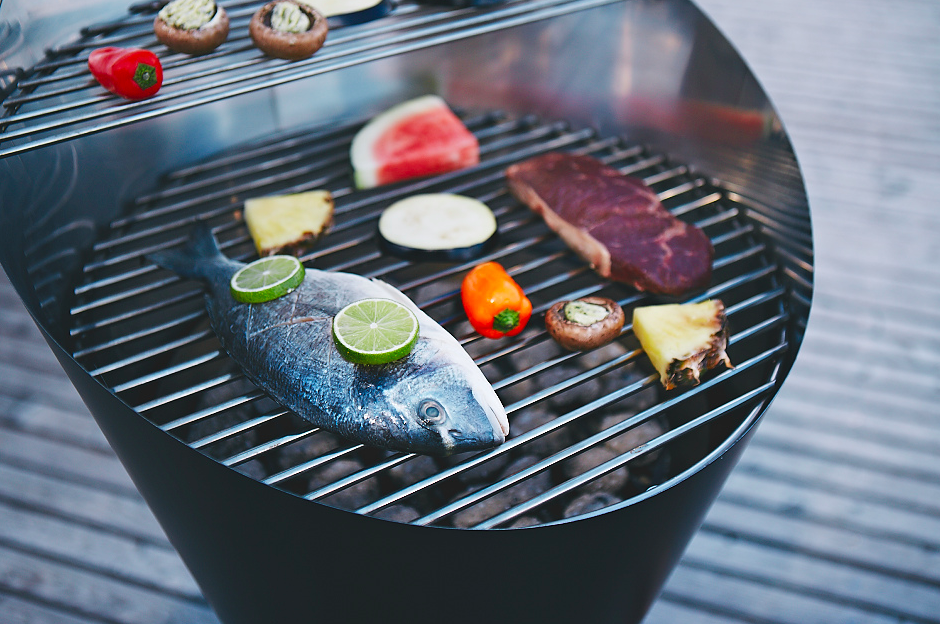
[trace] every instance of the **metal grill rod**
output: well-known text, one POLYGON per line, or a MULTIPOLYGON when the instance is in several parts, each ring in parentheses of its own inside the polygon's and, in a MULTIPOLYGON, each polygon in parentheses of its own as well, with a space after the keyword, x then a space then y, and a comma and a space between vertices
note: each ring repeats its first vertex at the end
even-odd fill
MULTIPOLYGON (((224 352, 217 350, 185 362, 128 381, 115 387, 114 391, 119 392, 161 379, 172 374, 201 365, 211 360, 225 357, 224 352)), ((532 294, 566 281, 576 275, 586 272, 589 268, 582 266, 570 271, 557 274, 527 288, 527 293, 532 294)), ((763 251, 763 245, 757 245, 738 254, 715 260, 715 266, 720 267, 752 256, 763 251)), ((535 271, 554 258, 537 259, 525 264, 507 269, 511 275, 517 276, 535 271)), ((569 293, 569 298, 575 298, 586 295, 601 289, 605 284, 601 284, 584 289, 583 292, 569 293)), ((471 334, 459 340, 462 345, 473 343, 481 339, 478 334, 471 334)), ((439 322, 446 327, 462 321, 461 317, 455 315, 439 322)), ((453 290, 437 300, 446 301, 457 297, 459 293, 453 290)), ((543 304, 532 311, 536 314, 544 312, 550 304, 543 304)), ((481 365, 493 358, 478 358, 477 363, 481 365)), ((526 345, 510 346, 511 351, 526 345)), ((195 313, 191 316, 200 317, 200 313, 195 313)))
MULTIPOLYGON (((643 379, 560 416, 515 438, 508 440, 497 448, 483 452, 465 462, 442 471, 360 508, 355 511, 361 514, 370 515, 384 508, 400 502, 422 491, 516 448, 559 429, 582 417, 659 382, 655 374, 643 379)), ((643 420, 648 420, 667 407, 675 404, 690 396, 694 396, 729 378, 737 372, 743 371, 773 356, 783 349, 778 347, 741 364, 737 369, 724 372, 687 392, 642 412, 635 417, 646 416, 643 420)), ((416 524, 427 525, 459 510, 450 505, 412 522, 416 524)), ((485 489, 488 495, 494 494, 522 480, 512 475, 485 489)), ((562 451, 535 465, 543 468, 532 473, 539 472, 561 461, 558 456, 567 453, 562 451)), ((343 480, 346 487, 358 481, 352 474, 343 480)), ((507 407, 507 413, 513 413, 522 407, 515 404, 507 407)), ((469 507, 469 502, 459 508, 469 507)), ((460 500, 465 501, 472 496, 460 500)))
MULTIPOLYGON (((174 103, 170 97, 158 95, 147 101, 150 108, 143 110, 136 104, 120 105, 112 109, 79 115, 62 120, 31 125, 27 123, 22 129, 5 133, 7 141, 54 131, 60 131, 53 135, 0 149, 0 158, 106 130, 238 96, 349 67, 453 42, 468 37, 497 31, 612 3, 616 0, 573 0, 563 6, 550 6, 531 11, 528 15, 512 15, 487 24, 474 24, 470 19, 453 27, 452 31, 430 36, 419 33, 411 36, 407 42, 384 49, 347 54, 331 63, 327 62, 319 66, 306 67, 301 60, 286 70, 267 70, 217 81, 207 89, 220 92, 208 93, 205 86, 181 91, 175 98, 188 97, 193 99, 174 103), (101 121, 101 117, 121 115, 119 119, 101 121), (88 124, 82 128, 70 129, 80 124, 88 124)), ((4 124, 29 122, 38 115, 34 114, 6 117, 4 124)), ((540 2, 523 3, 528 7, 542 6, 540 2)))
MULTIPOLYGON (((635 352, 595 368, 580 375, 546 389, 532 396, 522 404, 516 404, 515 410, 530 405, 575 386, 587 380, 603 374, 630 360, 636 356, 635 352)), ((221 412, 225 408, 259 398, 261 393, 241 397, 233 401, 231 405, 216 406, 176 420, 163 427, 168 431, 184 424, 191 424, 196 421, 221 412)), ((494 387, 500 388, 520 381, 549 367, 557 365, 579 354, 566 354, 551 361, 547 366, 543 363, 501 383, 494 384, 494 387)), ((730 308, 727 312, 731 315, 744 308, 764 301, 770 298, 781 296, 782 292, 773 291, 763 296, 757 297, 730 308)), ((724 289, 719 287, 701 295, 700 300, 718 295, 724 289)), ((283 416, 287 412, 280 411, 260 417, 266 422, 274 417, 283 416)), ((221 382, 230 381, 242 377, 238 375, 227 378, 221 382)), ((772 266, 758 273, 766 275, 771 272, 772 266)), ((240 433, 243 429, 235 428, 228 435, 240 433)), ((751 334, 740 333, 736 335, 739 340, 751 334)), ((227 436, 223 434, 211 439, 215 442, 227 436)), ((183 391, 186 396, 192 395, 191 391, 183 391)), ((740 283, 744 280, 743 276, 734 282, 740 283)), ((295 476, 296 471, 282 477, 295 476)), ((629 331, 631 327, 627 326, 622 333, 629 331)))
MULTIPOLYGON (((424 489, 477 466, 516 447, 548 434, 587 414, 658 383, 658 376, 654 374, 557 418, 518 437, 507 441, 503 445, 403 489, 356 511, 369 514, 400 501, 424 489)), ((723 372, 711 380, 671 400, 677 402, 704 391, 723 380, 740 373, 778 353, 786 347, 778 346, 738 366, 733 370, 723 372)), ((570 387, 562 383, 506 407, 506 412, 511 414, 570 387)), ((781 324, 786 320, 786 316, 782 314, 759 325, 750 332, 738 334, 730 340, 732 344, 756 333, 781 324)), ((320 498, 341 489, 334 484, 306 495, 312 499, 320 498)), ((356 473, 342 480, 343 488, 367 478, 361 473, 356 473)), ((618 358, 623 363, 637 357, 641 353, 637 350, 618 358)), ((778 297, 782 294, 778 292, 774 295, 778 297)))
MULTIPOLYGON (((255 192, 261 187, 289 181, 319 172, 322 166, 319 162, 301 168, 289 170, 263 179, 252 179, 247 182, 163 207, 142 212, 134 216, 115 220, 111 227, 115 229, 138 223, 144 220, 182 211, 215 201, 224 202, 221 207, 185 217, 103 242, 95 246, 95 251, 100 251, 145 237, 192 224, 195 220, 212 218, 233 211, 230 198, 242 192, 255 192)), ((492 169, 513 161, 511 157, 489 159, 470 170, 465 170, 424 179, 402 188, 370 196, 365 199, 336 207, 335 215, 339 216, 366 207, 376 205, 407 194, 421 192, 429 187, 448 183, 452 178, 462 177, 488 169, 492 169)), ((305 179, 301 187, 294 187, 282 190, 284 194, 303 189, 329 186, 329 182, 342 180, 349 174, 345 166, 341 171, 329 176, 319 176, 313 180, 305 179)), ((540 139, 552 131, 560 131, 559 127, 544 127, 522 135, 514 135, 516 142, 540 139)), ((551 145, 561 148, 590 136, 591 130, 583 131, 569 134, 551 145)), ((340 232, 362 222, 366 218, 359 221, 346 220, 335 227, 333 232, 340 232)), ((335 200, 351 193, 353 189, 346 187, 331 191, 335 200)), ((348 162, 348 155, 343 155, 337 162, 348 162)), ((481 146, 481 154, 487 154, 486 146, 481 146)), ((474 180, 468 183, 472 186, 481 183, 474 180)), ((258 172, 259 168, 253 168, 251 173, 258 172)))
MULTIPOLYGON (((78 314, 103 305, 107 305, 138 294, 180 281, 177 276, 171 276, 160 282, 141 287, 136 291, 126 292, 72 307, 72 315, 78 314)), ((86 271, 140 258, 144 254, 185 242, 183 236, 156 246, 149 246, 141 252, 133 252, 86 265, 86 271)), ((319 249, 301 258, 305 262, 328 255, 342 249, 361 242, 366 239, 355 239, 319 249)), ((213 214, 203 213, 197 217, 191 217, 175 222, 180 225, 192 223, 202 218, 217 215, 213 214)), ((224 249, 250 240, 247 236, 225 242, 224 249)), ((383 208, 362 217, 353 224, 369 221, 381 213, 383 208)), ((102 285, 113 285, 121 281, 121 276, 109 276, 102 285)), ((334 233, 344 231, 352 223, 344 222, 334 228, 334 233)), ((231 206, 229 205, 212 213, 226 214, 231 212, 231 206)), ((135 277, 147 272, 135 267, 130 273, 135 277)), ((94 290, 86 285, 81 294, 89 294, 94 290)), ((692 209, 681 205, 677 210, 685 213, 692 209)), ((502 231, 509 231, 513 226, 509 224, 503 226, 502 231)), ((506 191, 497 191, 491 195, 506 195, 506 191)), ((156 228, 148 233, 153 234, 162 231, 162 228, 156 228)), ((230 223, 225 229, 236 227, 238 223, 230 223)), ((696 200, 695 205, 707 205, 701 200, 696 200)), ((215 232, 222 231, 222 228, 216 228, 215 232)), ((487 177, 484 181, 491 181, 487 177)), ((493 179, 497 179, 494 173, 493 179)), ((151 267, 155 271, 157 267, 151 267)), ((474 184, 482 183, 478 181, 474 184)))
MULTIPOLYGON (((148 382, 157 380, 170 374, 200 365, 211 359, 225 357, 221 351, 216 351, 214 355, 194 359, 189 362, 149 374, 143 377, 128 381, 114 389, 119 392, 148 382)), ((571 271, 557 275, 532 286, 527 290, 531 294, 565 281, 573 276, 587 271, 587 267, 580 267, 571 271)), ((510 267, 510 273, 516 276, 536 270, 545 264, 561 257, 565 252, 534 260, 529 263, 515 267, 510 267)), ((716 259, 715 266, 720 268, 762 252, 764 246, 758 245, 737 254, 716 259)), ((105 344, 93 350, 83 349, 82 355, 125 343, 129 340, 164 331, 166 327, 158 327, 156 331, 146 330, 105 344)), ((490 357, 485 357, 478 360, 478 364, 482 364, 514 350, 520 349, 530 343, 509 346, 504 353, 497 353, 490 357)), ((435 298, 424 305, 438 304, 457 297, 457 290, 435 298)), ((585 296, 602 288, 604 282, 580 292, 571 293, 569 297, 585 296)), ((724 238, 728 239, 746 234, 748 229, 727 233, 724 238)), ((472 334, 462 339, 462 345, 480 340, 478 336, 472 334)), ((444 326, 453 324, 463 319, 457 316, 441 321, 444 326)), ((191 320, 201 317, 200 311, 187 316, 191 320)), ((548 305, 543 305, 536 308, 535 313, 544 312, 548 305)), ((136 362, 140 361, 140 357, 130 357, 123 361, 136 362)), ((164 350, 150 352, 154 355, 163 354, 164 350)), ((198 297, 201 291, 193 291, 193 297, 198 297)), ((117 370, 114 366, 110 371, 117 370)), ((135 312, 127 315, 134 316, 135 312)), ((205 335, 204 331, 198 335, 205 335)), ((460 270, 456 268, 449 271, 460 270)))
MULTIPOLYGON (((697 418, 637 447, 631 451, 607 461, 549 490, 511 508, 471 528, 481 530, 495 528, 506 523, 559 497, 626 465, 629 461, 662 447, 679 437, 720 417, 734 409, 745 405, 769 394, 776 385, 776 381, 770 381, 697 418)), ((646 420, 636 416, 606 430, 604 436, 596 434, 594 444, 598 444, 610 438, 614 434, 611 430, 622 432, 646 420)), ((414 522, 418 524, 424 524, 426 516, 414 522)))

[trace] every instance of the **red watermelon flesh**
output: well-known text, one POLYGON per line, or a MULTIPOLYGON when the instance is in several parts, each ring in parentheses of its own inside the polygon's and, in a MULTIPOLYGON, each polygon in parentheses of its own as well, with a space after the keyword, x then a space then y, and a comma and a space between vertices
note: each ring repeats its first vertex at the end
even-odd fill
POLYGON ((479 146, 476 138, 450 109, 442 99, 436 96, 426 96, 400 104, 379 115, 363 128, 353 141, 352 156, 358 187, 365 188, 407 179, 437 174, 473 166, 479 162, 479 146))

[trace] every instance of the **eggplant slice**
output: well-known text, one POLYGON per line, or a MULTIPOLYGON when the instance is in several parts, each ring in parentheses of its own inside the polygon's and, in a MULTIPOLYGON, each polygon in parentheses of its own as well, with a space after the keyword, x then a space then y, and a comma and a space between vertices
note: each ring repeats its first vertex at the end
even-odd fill
POLYGON ((378 226, 380 247, 386 252, 409 260, 454 262, 465 261, 481 256, 491 250, 497 242, 498 229, 496 219, 492 211, 480 201, 469 197, 454 194, 438 193, 411 196, 392 204, 381 215, 378 226))

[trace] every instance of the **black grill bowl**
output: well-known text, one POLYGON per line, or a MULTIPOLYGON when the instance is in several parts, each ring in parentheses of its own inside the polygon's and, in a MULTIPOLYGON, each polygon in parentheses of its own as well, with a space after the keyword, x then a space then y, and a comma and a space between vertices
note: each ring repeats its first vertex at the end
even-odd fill
MULTIPOLYGON (((132 478, 220 618, 227 624, 282 622, 639 622, 651 606, 794 362, 808 318, 813 286, 812 236, 805 189, 788 137, 761 87, 732 47, 694 6, 684 1, 538 0, 469 10, 402 4, 391 18, 332 32, 326 48, 309 62, 286 64, 234 45, 207 59, 166 57, 167 86, 162 100, 129 105, 101 98, 81 70, 84 54, 112 39, 153 47, 139 7, 126 16, 86 27, 76 41, 56 48, 8 87, 4 125, 0 129, 0 260, 12 283, 132 478), (513 482, 513 476, 492 476, 460 495, 461 464, 441 464, 414 487, 389 486, 390 470, 418 459, 346 445, 285 460, 274 455, 321 434, 265 397, 234 368, 206 327, 199 289, 149 264, 146 251, 179 243, 196 220, 212 225, 229 256, 247 259, 254 254, 238 211, 246 198, 309 188, 330 188, 337 200, 336 226, 304 262, 319 268, 378 276, 400 287, 461 340, 507 403, 511 424, 573 386, 581 394, 554 414, 570 435, 565 448, 539 452, 532 475, 550 475, 552 485, 467 528, 455 528, 454 512, 513 482), (510 163, 553 149, 592 154, 651 184, 674 215, 702 226, 716 246, 715 278, 709 289, 686 298, 722 297, 730 311, 732 370, 716 371, 691 391, 663 392, 628 327, 617 342, 621 350, 600 359, 540 351, 547 343, 539 314, 556 298, 600 292, 620 300, 626 310, 662 300, 600 279, 506 191, 502 171, 510 163), (453 283, 474 263, 421 265, 380 254, 373 233, 380 209, 403 195, 431 191, 457 191, 486 200, 500 218, 501 245, 484 259, 500 259, 530 291, 537 310, 529 329, 514 340, 493 342, 476 339, 460 315, 453 283), (363 193, 353 189, 346 154, 352 133, 369 117, 392 103, 429 92, 442 94, 480 138, 484 157, 475 169, 363 193), (564 473, 563 461, 606 443, 596 421, 613 407, 630 412, 623 431, 647 421, 660 423, 662 432, 579 477, 564 473), (567 518, 562 509, 579 491, 624 465, 639 477, 615 488, 620 502, 567 518), (351 456, 362 462, 355 474, 312 486, 301 478, 311 470, 351 456), (383 486, 366 504, 337 505, 330 493, 374 476, 383 486), (419 518, 400 522, 373 517, 389 505, 421 499, 419 518), (529 348, 535 353, 522 365, 515 358, 529 348)), ((530 455, 537 441, 515 439, 466 463, 530 455)), ((246 27, 236 8, 232 32, 246 27)))

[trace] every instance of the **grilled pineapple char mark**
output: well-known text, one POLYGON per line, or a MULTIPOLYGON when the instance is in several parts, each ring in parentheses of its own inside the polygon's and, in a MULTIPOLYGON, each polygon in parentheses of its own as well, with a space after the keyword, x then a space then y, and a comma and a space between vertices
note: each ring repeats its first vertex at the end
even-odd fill
POLYGON ((327 232, 332 223, 333 209, 334 205, 331 193, 325 189, 287 195, 265 197, 246 200, 244 216, 250 233, 255 243, 258 253, 262 256, 286 253, 297 255, 313 244, 321 236, 327 232))
POLYGON ((722 302, 718 300, 710 300, 694 304, 670 304, 635 308, 633 318, 634 332, 660 376, 661 381, 666 389, 698 384, 702 373, 715 367, 720 363, 733 368, 726 352, 728 337, 727 323, 722 302))

